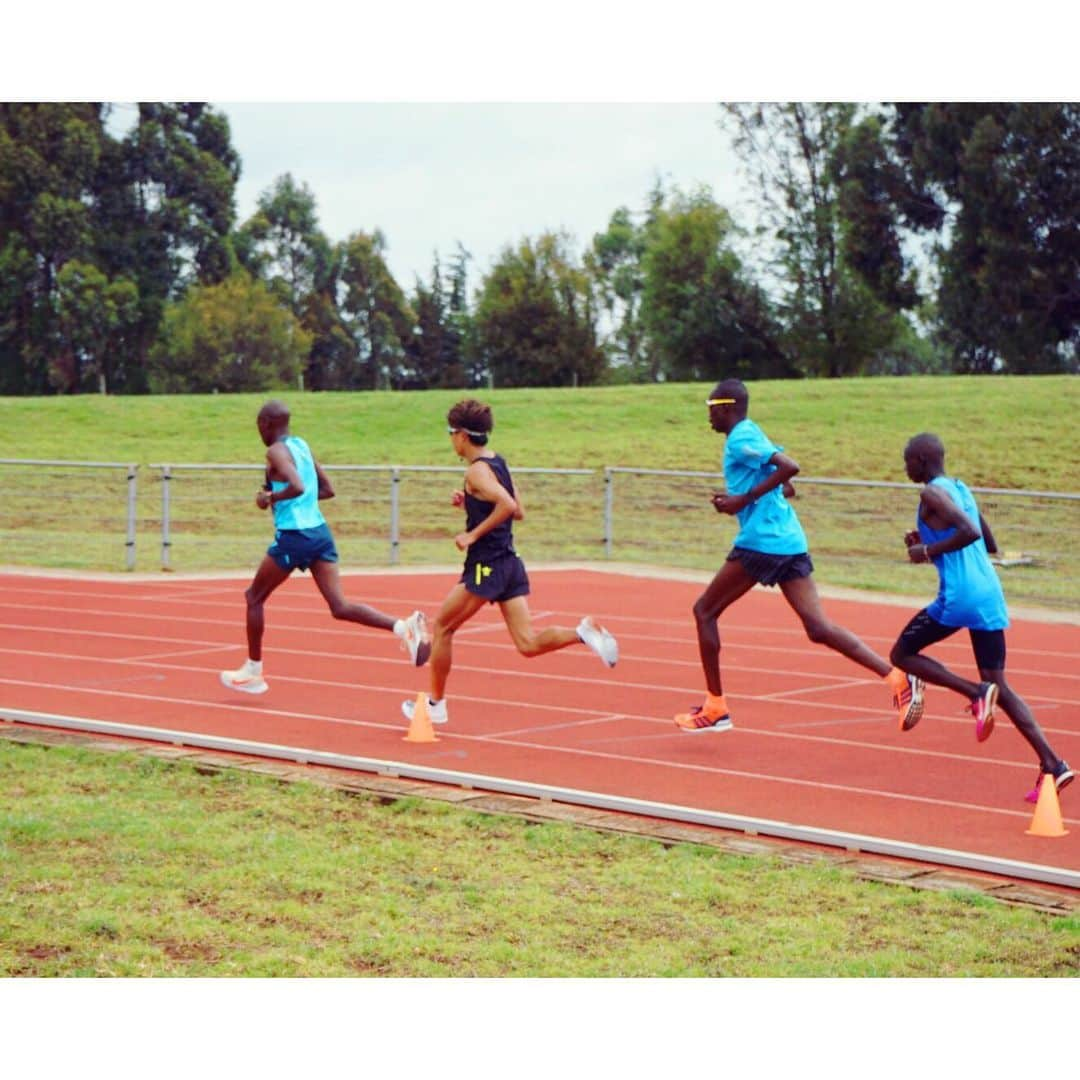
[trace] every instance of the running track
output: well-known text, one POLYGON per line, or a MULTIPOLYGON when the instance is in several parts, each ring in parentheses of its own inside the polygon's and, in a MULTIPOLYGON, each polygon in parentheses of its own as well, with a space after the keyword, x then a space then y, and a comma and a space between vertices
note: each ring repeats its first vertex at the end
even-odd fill
MULTIPOLYGON (((534 623, 574 625, 582 613, 593 613, 619 637, 622 659, 611 672, 584 646, 528 661, 515 653, 495 608, 488 608, 456 636, 448 723, 435 744, 407 743, 400 702, 426 688, 426 674, 412 669, 392 636, 331 619, 310 579, 296 574, 268 603, 264 654, 270 693, 250 698, 229 692, 218 683, 218 670, 238 666, 244 657, 242 579, 108 579, 0 574, 0 716, 21 720, 34 713, 272 744, 799 825, 1065 870, 1068 883, 1080 881, 1080 781, 1061 795, 1067 837, 1050 839, 1026 836, 1033 808, 1022 799, 1038 772, 1033 754, 1001 713, 992 739, 979 745, 959 697, 931 687, 922 724, 905 736, 898 732, 886 690, 871 674, 806 639, 794 615, 775 591, 754 590, 722 622, 725 685, 736 728, 725 734, 686 735, 674 729, 670 716, 700 700, 702 685, 690 610, 700 584, 587 570, 532 570, 534 623)), ((1008 637, 1011 683, 1029 702, 1058 753, 1080 766, 1080 625, 1015 620, 1008 637)), ((432 616, 453 578, 446 573, 345 575, 346 595, 399 615, 419 607, 432 616)), ((884 654, 913 610, 882 604, 828 599, 826 611, 884 654)), ((966 634, 933 649, 943 661, 974 675, 966 634)))

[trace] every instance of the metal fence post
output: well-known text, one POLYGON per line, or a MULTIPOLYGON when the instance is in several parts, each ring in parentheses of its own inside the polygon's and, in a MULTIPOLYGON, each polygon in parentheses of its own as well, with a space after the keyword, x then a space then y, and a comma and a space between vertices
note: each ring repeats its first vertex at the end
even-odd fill
POLYGON ((136 547, 137 488, 136 490, 137 465, 129 465, 127 477, 128 485, 127 512, 126 545, 126 570, 134 570, 136 557, 136 547))
POLYGON ((604 494, 603 529, 605 557, 611 559, 613 551, 613 500, 614 496, 613 485, 614 475, 610 467, 604 466, 604 494))
POLYGON ((390 565, 397 565, 399 557, 400 529, 400 471, 397 466, 393 466, 391 472, 391 510, 390 533, 390 565))
POLYGON ((170 489, 171 469, 170 465, 162 465, 162 524, 161 547, 161 569, 165 571, 170 569, 170 548, 171 544, 170 531, 170 489))

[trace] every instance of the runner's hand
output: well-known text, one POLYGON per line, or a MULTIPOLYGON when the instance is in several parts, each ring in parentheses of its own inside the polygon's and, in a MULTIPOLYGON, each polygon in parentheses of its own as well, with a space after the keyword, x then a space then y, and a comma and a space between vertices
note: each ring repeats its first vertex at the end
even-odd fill
POLYGON ((723 492, 716 492, 712 498, 712 502, 717 512, 734 515, 749 504, 749 500, 743 495, 733 495, 723 492))

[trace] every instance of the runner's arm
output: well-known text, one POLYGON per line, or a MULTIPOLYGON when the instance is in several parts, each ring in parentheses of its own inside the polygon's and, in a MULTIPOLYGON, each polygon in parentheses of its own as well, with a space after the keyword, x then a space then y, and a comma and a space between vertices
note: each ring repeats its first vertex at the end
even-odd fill
POLYGON ((286 487, 280 491, 270 492, 261 489, 256 496, 256 503, 262 509, 266 509, 275 503, 295 498, 303 494, 305 489, 288 449, 281 443, 275 443, 267 450, 268 475, 270 479, 286 482, 286 487))
POLYGON ((972 521, 948 495, 938 487, 927 484, 920 496, 923 520, 941 521, 943 528, 953 527, 955 531, 952 536, 944 540, 935 541, 930 544, 916 543, 908 548, 909 559, 915 563, 929 562, 936 556, 962 549, 980 538, 981 533, 972 521))
POLYGON ((732 514, 737 513, 770 491, 783 485, 790 487, 790 481, 800 470, 799 465, 791 458, 777 450, 769 459, 768 463, 775 466, 774 471, 745 494, 737 495, 718 493, 713 496, 712 502, 718 512, 732 514))
POLYGON ((513 516, 518 508, 518 502, 501 484, 490 467, 478 460, 472 463, 466 473, 466 489, 477 498, 495 504, 487 517, 471 530, 461 535, 468 546, 513 516))
POLYGON ((318 481, 318 500, 331 499, 335 497, 335 491, 328 477, 318 462, 313 459, 313 461, 318 481))

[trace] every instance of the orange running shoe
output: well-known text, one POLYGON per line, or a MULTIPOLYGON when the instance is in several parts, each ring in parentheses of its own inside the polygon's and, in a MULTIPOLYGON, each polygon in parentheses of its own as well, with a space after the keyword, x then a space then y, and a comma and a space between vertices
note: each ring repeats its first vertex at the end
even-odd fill
POLYGON ((898 726, 900 731, 909 731, 917 724, 923 715, 924 707, 924 684, 922 680, 910 674, 906 674, 904 689, 897 689, 892 698, 894 708, 898 709, 898 726))
POLYGON ((677 727, 689 733, 722 732, 733 729, 733 724, 724 697, 707 694, 705 704, 692 708, 688 713, 678 714, 673 718, 677 727))

